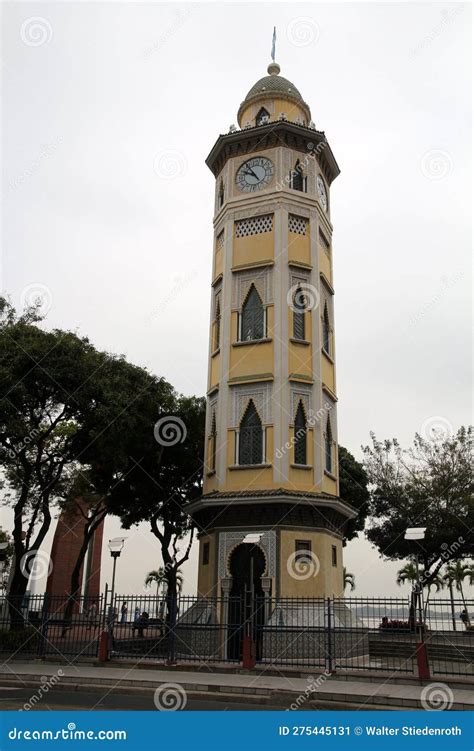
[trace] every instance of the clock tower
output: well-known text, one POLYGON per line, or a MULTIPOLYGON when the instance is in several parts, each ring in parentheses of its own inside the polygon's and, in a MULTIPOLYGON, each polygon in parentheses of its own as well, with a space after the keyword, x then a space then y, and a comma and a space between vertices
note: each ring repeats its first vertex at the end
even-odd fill
POLYGON ((337 408, 331 206, 330 188, 340 171, 324 133, 314 126, 309 107, 295 85, 281 75, 279 64, 272 62, 267 75, 252 85, 238 111, 238 124, 217 139, 206 161, 215 179, 214 232, 204 486, 203 496, 190 507, 200 535, 198 593, 204 596, 238 595, 250 590, 273 598, 343 596, 342 540, 345 523, 356 514, 339 496, 337 449, 337 408))

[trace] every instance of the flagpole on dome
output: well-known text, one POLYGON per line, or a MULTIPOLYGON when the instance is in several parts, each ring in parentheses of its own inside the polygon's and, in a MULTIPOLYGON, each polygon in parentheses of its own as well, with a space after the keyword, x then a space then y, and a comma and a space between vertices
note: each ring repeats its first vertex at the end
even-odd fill
POLYGON ((274 26, 272 41, 271 56, 273 62, 269 65, 267 70, 270 75, 278 75, 280 72, 280 66, 275 62, 276 42, 276 26, 274 26))

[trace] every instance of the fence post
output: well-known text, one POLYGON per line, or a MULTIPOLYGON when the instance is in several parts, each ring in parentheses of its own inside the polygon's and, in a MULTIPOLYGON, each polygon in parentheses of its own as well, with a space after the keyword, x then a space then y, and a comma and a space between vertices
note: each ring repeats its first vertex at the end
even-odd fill
POLYGON ((421 599, 422 591, 418 592, 420 615, 420 622, 418 626, 415 621, 416 634, 415 638, 417 642, 416 645, 416 653, 418 673, 419 680, 430 680, 430 671, 429 667, 428 654, 425 641, 425 634, 428 611, 427 610, 424 620, 422 616, 421 599))
POLYGON ((105 627, 107 620, 107 611, 108 589, 108 585, 106 582, 105 587, 104 597, 103 604, 103 612, 101 616, 102 619, 101 628, 105 628, 105 627))
POLYGON ((109 660, 109 635, 107 630, 103 630, 100 634, 99 638, 98 647, 98 658, 99 662, 105 662, 109 660))
POLYGON ((107 612, 108 590, 108 585, 106 582, 103 598, 101 610, 98 621, 99 635, 97 645, 97 657, 100 662, 105 662, 109 660, 109 635, 107 629, 107 612))
POLYGON ((326 670, 329 674, 334 672, 333 655, 333 644, 331 603, 331 600, 328 596, 327 601, 327 649, 326 670))
POLYGON ((49 606, 49 596, 45 592, 43 600, 41 611, 41 618, 37 651, 37 656, 41 658, 44 657, 45 651, 46 636, 48 620, 49 606))
POLYGON ((177 619, 177 596, 176 591, 170 595, 169 602, 169 606, 170 610, 169 614, 170 618, 169 642, 168 659, 168 664, 172 665, 176 663, 175 650, 175 644, 176 636, 175 632, 177 619))

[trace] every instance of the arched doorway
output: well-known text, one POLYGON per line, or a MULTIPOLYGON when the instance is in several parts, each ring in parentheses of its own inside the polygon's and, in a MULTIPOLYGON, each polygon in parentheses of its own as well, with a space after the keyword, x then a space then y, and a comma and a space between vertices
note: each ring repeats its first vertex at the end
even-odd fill
POLYGON ((264 553, 261 548, 253 543, 243 543, 234 548, 230 555, 229 567, 232 578, 232 586, 229 599, 228 624, 228 658, 240 660, 242 656, 242 644, 244 635, 252 635, 256 645, 256 656, 258 660, 261 655, 261 628, 264 622, 264 595, 261 580, 266 565, 264 553))

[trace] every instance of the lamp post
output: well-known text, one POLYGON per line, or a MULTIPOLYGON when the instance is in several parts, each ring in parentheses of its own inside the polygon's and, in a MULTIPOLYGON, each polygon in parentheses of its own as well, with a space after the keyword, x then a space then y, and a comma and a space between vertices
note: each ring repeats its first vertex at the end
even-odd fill
MULTIPOLYGON (((415 552, 414 557, 416 569, 416 576, 415 595, 416 593, 415 602, 415 612, 416 610, 416 600, 418 600, 419 613, 420 617, 420 625, 422 618, 422 588, 420 582, 419 563, 418 554, 415 552)), ((408 528, 405 533, 404 538, 407 540, 413 540, 415 541, 424 539, 426 531, 426 527, 422 527, 418 528, 408 528)))
MULTIPOLYGON (((430 674, 426 646, 424 642, 424 629, 422 605, 422 589, 420 581, 418 553, 414 553, 416 569, 416 583, 414 587, 414 606, 415 632, 418 633, 418 642, 416 645, 416 649, 419 677, 422 679, 430 679, 430 674), (419 629, 416 628, 416 616, 417 602, 419 611, 419 629)), ((425 539, 426 527, 420 527, 418 528, 407 528, 404 537, 407 540, 419 541, 425 539)))
POLYGON ((108 547, 113 560, 112 584, 111 587, 111 603, 109 613, 109 625, 112 626, 113 622, 113 613, 115 589, 115 580, 117 559, 120 557, 122 550, 124 546, 125 538, 114 538, 109 540, 108 547))

